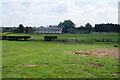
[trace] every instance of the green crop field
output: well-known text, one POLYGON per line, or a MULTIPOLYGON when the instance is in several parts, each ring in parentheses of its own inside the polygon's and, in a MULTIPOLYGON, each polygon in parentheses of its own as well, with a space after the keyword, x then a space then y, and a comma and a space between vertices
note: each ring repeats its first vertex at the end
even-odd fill
POLYGON ((117 76, 118 70, 118 59, 117 59, 113 57, 104 57, 90 56, 84 55, 70 54, 70 52, 79 51, 88 51, 94 49, 116 49, 119 47, 114 47, 114 45, 118 45, 118 34, 116 33, 95 34, 27 34, 23 33, 25 34, 10 34, 7 36, 12 35, 12 36, 19 35, 23 35, 21 36, 27 35, 31 36, 33 40, 29 41, 11 41, 3 40, 2 43, 2 77, 5 78, 118 78, 118 74, 117 76), (43 37, 46 35, 53 35, 58 36, 58 39, 74 39, 83 40, 83 42, 77 41, 79 42, 72 43, 68 43, 56 41, 43 41, 43 37), (111 41, 103 42, 95 42, 94 39, 108 39, 111 41))

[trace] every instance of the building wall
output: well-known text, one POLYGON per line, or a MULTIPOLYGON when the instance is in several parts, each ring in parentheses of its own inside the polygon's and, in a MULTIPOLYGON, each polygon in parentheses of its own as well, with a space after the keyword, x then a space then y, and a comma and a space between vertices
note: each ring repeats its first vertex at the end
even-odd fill
POLYGON ((56 27, 38 27, 40 28, 36 28, 34 32, 35 33, 62 33, 62 28, 56 27))

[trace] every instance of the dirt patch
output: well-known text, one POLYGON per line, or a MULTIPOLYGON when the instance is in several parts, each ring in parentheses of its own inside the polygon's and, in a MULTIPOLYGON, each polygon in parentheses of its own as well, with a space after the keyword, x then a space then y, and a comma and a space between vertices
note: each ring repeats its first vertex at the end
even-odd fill
POLYGON ((70 54, 74 54, 85 55, 91 56, 102 57, 113 57, 118 58, 118 49, 93 49, 89 51, 80 51, 70 52, 70 54))
POLYGON ((37 66, 36 64, 32 64, 30 65, 21 65, 24 66, 28 66, 32 67, 37 66))
POLYGON ((100 67, 104 67, 104 65, 93 63, 86 63, 92 65, 93 66, 100 67))
POLYGON ((120 73, 115 73, 111 75, 116 75, 120 76, 120 73))

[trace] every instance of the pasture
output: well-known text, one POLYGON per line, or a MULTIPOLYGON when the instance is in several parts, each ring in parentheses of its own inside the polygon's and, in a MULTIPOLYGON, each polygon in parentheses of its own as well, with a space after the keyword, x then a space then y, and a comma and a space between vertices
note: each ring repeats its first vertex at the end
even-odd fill
POLYGON ((22 34, 18 33, 20 34, 8 34, 11 36, 16 36, 14 35, 20 36, 18 35, 25 36, 31 36, 33 40, 29 41, 11 41, 3 40, 2 43, 2 77, 5 78, 118 78, 118 60, 117 58, 112 56, 108 57, 102 57, 74 54, 70 54, 70 52, 81 51, 89 51, 93 49, 116 49, 119 47, 114 47, 114 45, 118 45, 118 34, 116 33, 95 34, 24 34, 26 33, 22 34), (76 39, 83 40, 83 42, 70 43, 66 43, 57 41, 43 41, 43 37, 47 35, 51 35, 58 36, 59 39, 76 39), (95 42, 94 39, 108 39, 111 41, 105 42, 95 42))

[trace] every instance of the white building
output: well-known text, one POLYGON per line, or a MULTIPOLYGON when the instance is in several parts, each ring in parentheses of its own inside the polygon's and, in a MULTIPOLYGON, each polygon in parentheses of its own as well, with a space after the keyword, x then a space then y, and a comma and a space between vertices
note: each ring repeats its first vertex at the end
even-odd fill
POLYGON ((34 30, 35 30, 34 33, 62 33, 62 28, 58 27, 35 27, 34 30))

